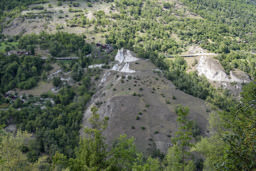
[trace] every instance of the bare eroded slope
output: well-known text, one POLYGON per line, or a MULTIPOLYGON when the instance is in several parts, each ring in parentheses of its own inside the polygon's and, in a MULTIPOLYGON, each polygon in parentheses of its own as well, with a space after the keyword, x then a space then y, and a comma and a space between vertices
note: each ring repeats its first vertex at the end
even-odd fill
MULTIPOLYGON (((120 49, 116 57, 116 63, 112 69, 104 70, 102 77, 98 85, 98 90, 91 100, 90 105, 84 114, 83 128, 89 125, 87 121, 91 114, 90 110, 93 105, 98 106, 100 115, 110 117, 107 130, 104 132, 108 143, 112 142, 121 134, 126 134, 130 137, 135 136, 135 142, 139 150, 144 151, 150 150, 151 152, 154 145, 162 151, 165 151, 172 142, 171 139, 177 128, 175 109, 176 105, 181 104, 190 108, 189 119, 194 120, 201 129, 203 134, 206 134, 207 130, 207 107, 204 101, 184 93, 184 92, 177 90, 171 82, 163 77, 160 71, 148 60, 134 58, 134 54, 132 52, 120 49)), ((81 134, 83 134, 83 130, 81 130, 81 134)))

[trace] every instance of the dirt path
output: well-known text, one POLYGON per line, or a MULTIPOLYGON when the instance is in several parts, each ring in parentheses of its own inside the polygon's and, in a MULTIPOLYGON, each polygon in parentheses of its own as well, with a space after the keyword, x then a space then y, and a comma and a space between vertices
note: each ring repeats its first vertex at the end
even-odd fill
POLYGON ((194 54, 190 54, 176 55, 166 55, 166 57, 171 58, 176 57, 174 56, 186 57, 190 57, 205 56, 217 56, 217 54, 213 53, 198 53, 194 54))

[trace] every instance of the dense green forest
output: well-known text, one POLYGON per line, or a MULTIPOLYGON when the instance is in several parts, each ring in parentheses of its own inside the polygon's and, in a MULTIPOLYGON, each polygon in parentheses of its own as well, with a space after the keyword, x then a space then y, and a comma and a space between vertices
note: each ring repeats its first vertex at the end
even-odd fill
POLYGON ((1 125, 7 125, 10 120, 12 120, 12 123, 17 123, 18 129, 25 130, 35 135, 36 139, 32 141, 30 145, 25 149, 24 149, 27 154, 30 161, 36 161, 41 153, 46 153, 52 156, 58 151, 63 153, 70 157, 74 154, 74 149, 79 141, 79 136, 80 122, 82 119, 82 113, 84 109, 84 106, 90 98, 90 93, 88 90, 88 86, 89 77, 84 78, 85 85, 81 85, 79 88, 80 92, 75 92, 70 88, 64 88, 60 91, 58 95, 54 95, 48 94, 42 95, 40 102, 46 106, 43 110, 40 106, 34 104, 39 100, 35 97, 22 97, 25 99, 25 103, 21 102, 18 98, 9 109, 8 111, 0 111, 1 121, 1 125), (79 96, 79 100, 73 100, 76 94, 79 96), (51 102, 50 99, 54 99, 54 103, 51 102))
POLYGON ((59 32, 55 34, 48 34, 44 32, 43 32, 38 35, 31 35, 23 36, 19 41, 19 48, 28 50, 33 54, 34 49, 37 45, 38 46, 42 49, 47 49, 49 50, 51 55, 55 57, 62 57, 69 56, 73 54, 81 57, 87 55, 91 53, 91 46, 85 42, 84 38, 75 34, 70 34, 62 32, 59 32))
POLYGON ((23 152, 27 153, 30 162, 35 162, 39 156, 45 153, 52 157, 57 151, 63 153, 70 157, 74 155, 74 149, 77 145, 79 141, 79 137, 80 123, 82 119, 84 108, 93 93, 91 90, 91 77, 95 76, 100 72, 96 70, 90 70, 84 73, 83 68, 89 65, 92 61, 89 57, 85 57, 91 50, 91 45, 85 43, 83 37, 74 34, 62 33, 51 34, 42 33, 39 35, 29 35, 21 37, 18 41, 18 47, 29 51, 31 55, 23 55, 19 56, 14 54, 10 56, 4 54, 0 54, 1 68, 1 99, 0 104, 9 104, 8 110, 0 110, 1 125, 8 125, 14 122, 20 130, 35 134, 35 139, 31 141, 28 147, 24 147, 23 152), (24 95, 20 98, 16 95, 12 94, 9 98, 5 98, 7 91, 15 88, 24 89, 30 89, 36 86, 39 80, 43 80, 47 72, 52 69, 52 64, 55 60, 44 60, 37 56, 34 56, 34 49, 38 46, 43 49, 47 49, 54 56, 68 55, 75 54, 81 56, 75 65, 74 63, 63 64, 64 69, 72 72, 72 78, 80 83, 75 88, 67 85, 62 85, 62 81, 57 77, 53 80, 53 84, 57 87, 62 87, 58 94, 48 93, 43 94, 39 97, 29 96, 24 95))
POLYGON ((29 89, 33 87, 37 84, 37 80, 38 81, 42 71, 46 65, 44 67, 44 63, 39 57, 25 56, 24 56, 20 58, 14 55, 12 56, 8 56, 8 57, 2 54, 0 54, 0 65, 1 69, 0 78, 1 76, 0 85, 1 85, 0 92, 3 93, 9 90, 17 87, 20 88, 25 89, 29 89))
MULTIPOLYGON (((192 0, 182 0, 189 8, 206 19, 211 28, 219 28, 217 30, 219 34, 205 37, 205 39, 200 38, 202 39, 199 41, 203 41, 203 47, 207 48, 212 48, 213 44, 208 42, 206 38, 210 38, 212 40, 217 44, 221 41, 219 48, 225 53, 219 58, 223 65, 227 70, 234 68, 239 68, 251 74, 251 76, 255 77, 255 56, 254 56, 243 51, 251 52, 255 52, 255 39, 256 41, 255 32, 255 19, 256 7, 254 1, 244 1, 236 0, 238 1, 226 0, 208 0, 204 1, 192 0), (218 38, 217 35, 225 37, 223 38, 218 38), (214 39, 210 37, 215 36, 214 39)), ((208 34, 215 33, 212 31, 210 32, 207 30, 204 31, 208 31, 208 34)))
MULTIPOLYGON (((91 108, 92 115, 89 121, 92 126, 85 129, 85 137, 81 138, 79 133, 84 112, 88 105, 89 101, 95 92, 95 82, 101 73, 101 69, 88 69, 89 65, 96 63, 104 63, 106 68, 113 58, 114 53, 107 54, 95 46, 96 42, 89 42, 86 35, 71 34, 61 30, 53 34, 46 31, 36 34, 17 35, 12 37, 1 34, 0 50, 0 170, 96 170, 105 170, 114 171, 124 170, 145 171, 149 170, 156 171, 160 170, 171 171, 242 171, 254 171, 256 167, 256 126, 256 81, 243 86, 243 91, 239 100, 234 99, 227 90, 218 90, 209 83, 205 77, 201 77, 195 72, 186 73, 187 64, 184 58, 178 57, 190 44, 196 44, 209 51, 219 54, 216 58, 220 61, 227 73, 236 68, 246 72, 254 80, 256 76, 256 30, 256 3, 252 0, 185 0, 165 2, 160 2, 156 0, 104 0, 104 3, 111 3, 111 7, 115 12, 107 13, 101 10, 94 12, 95 19, 90 20, 81 14, 67 20, 68 25, 73 27, 92 28, 92 34, 102 33, 106 44, 113 46, 114 52, 122 47, 132 50, 141 58, 150 59, 177 88, 193 96, 206 101, 216 110, 209 114, 209 136, 195 138, 195 132, 192 121, 188 119, 190 109, 179 104, 175 109, 177 120, 178 129, 172 140, 172 145, 165 154, 158 153, 147 156, 136 149, 134 138, 130 138, 126 135, 122 135, 112 144, 107 144, 103 133, 108 125, 109 117, 101 118, 96 107, 91 108), (47 76, 55 64, 60 66, 62 70, 71 73, 71 77, 74 81, 73 85, 64 84, 59 76, 50 81, 54 87, 60 89, 55 93, 44 93, 39 96, 28 95, 8 94, 8 90, 26 90, 36 87, 40 81, 47 82, 47 76), (73 55, 79 58, 75 61, 56 62, 55 57, 72 57, 73 55), (16 134, 6 132, 4 128, 14 123, 18 130, 16 134), (38 49, 49 52, 49 58, 45 59, 35 53, 38 49), (8 54, 12 50, 22 50, 28 52, 28 55, 8 54), (165 60, 167 54, 178 56, 167 64, 165 60), (183 9, 176 8, 178 3, 183 9), (174 35, 178 36, 180 40, 176 40, 174 35), (192 11, 189 16, 187 10, 192 11)), ((0 31, 24 10, 29 8, 31 4, 47 4, 49 0, 0 0, 0 31)), ((79 2, 74 1, 58 0, 58 6, 68 2, 73 8, 80 7, 79 2)), ((86 0, 89 8, 102 1, 86 0)))
POLYGON ((183 51, 184 46, 187 44, 195 43, 200 45, 207 50, 221 54, 218 58, 228 73, 233 68, 238 68, 250 74, 250 76, 255 77, 255 70, 256 66, 255 55, 251 54, 255 49, 255 36, 254 38, 255 17, 254 17, 256 9, 255 5, 247 5, 243 2, 230 1, 231 5, 226 1, 206 1, 201 3, 201 1, 184 1, 185 4, 192 8, 192 10, 206 19, 202 19, 187 17, 184 11, 180 11, 174 8, 175 3, 169 3, 170 8, 163 9, 162 4, 155 1, 147 1, 143 3, 143 1, 127 0, 123 1, 116 1, 115 6, 120 12, 120 14, 115 14, 107 15, 102 11, 99 12, 94 23, 96 32, 108 32, 106 39, 107 43, 115 44, 118 47, 126 47, 132 49, 142 56, 148 57, 155 52, 158 56, 160 53, 177 54, 183 51), (170 34, 177 34, 180 38, 182 43, 174 40, 170 34), (109 25, 106 29, 105 25, 109 25), (109 21, 114 20, 114 22, 109 21))

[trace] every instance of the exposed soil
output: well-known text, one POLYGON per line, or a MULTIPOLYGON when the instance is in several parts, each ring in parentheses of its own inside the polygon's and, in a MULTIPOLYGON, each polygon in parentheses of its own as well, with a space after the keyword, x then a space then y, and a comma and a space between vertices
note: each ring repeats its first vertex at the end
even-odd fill
MULTIPOLYGON (((135 142, 139 150, 145 152, 151 149, 154 143, 161 151, 165 151, 172 143, 171 138, 174 134, 177 128, 175 109, 176 105, 181 104, 190 108, 190 113, 188 118, 195 121, 201 129, 203 134, 207 134, 207 119, 208 115, 206 111, 207 107, 204 101, 184 93, 176 89, 174 85, 168 80, 163 77, 161 73, 153 71, 157 69, 150 61, 141 59, 130 63, 130 68, 137 72, 133 73, 125 73, 116 71, 106 70, 103 73, 101 82, 99 85, 99 89, 93 97, 90 106, 84 115, 83 126, 84 127, 89 125, 87 121, 91 114, 90 109, 94 105, 98 106, 100 115, 110 117, 107 130, 105 132, 107 142, 110 143, 114 141, 121 134, 126 134, 130 137, 135 137, 135 142)), ((82 128, 81 133, 82 135, 83 133, 82 128)))

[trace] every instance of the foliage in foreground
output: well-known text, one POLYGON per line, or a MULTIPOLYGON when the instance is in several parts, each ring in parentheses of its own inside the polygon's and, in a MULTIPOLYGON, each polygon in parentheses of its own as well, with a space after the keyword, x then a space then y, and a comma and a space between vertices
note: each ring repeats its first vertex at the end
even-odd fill
POLYGON ((205 157, 204 166, 205 170, 234 171, 242 171, 252 170, 256 168, 256 143, 255 141, 256 137, 255 133, 256 113, 256 82, 254 81, 244 87, 242 94, 242 98, 240 104, 232 107, 229 112, 225 111, 221 112, 218 114, 212 114, 210 118, 210 127, 211 135, 209 138, 205 137, 200 142, 196 144, 194 150, 202 153, 205 157))
POLYGON ((184 171, 182 170, 192 171, 197 169, 201 170, 201 165, 196 162, 193 156, 194 152, 204 155, 203 170, 231 171, 252 170, 256 168, 255 161, 256 157, 255 128, 256 118, 255 114, 256 108, 256 83, 253 82, 245 86, 242 96, 241 104, 233 107, 229 112, 212 113, 210 119, 210 137, 202 138, 198 143, 194 144, 191 131, 191 121, 187 120, 188 109, 179 105, 176 109, 178 126, 178 130, 172 141, 173 145, 168 151, 164 160, 160 160, 156 158, 147 158, 140 153, 136 151, 133 138, 129 138, 125 135, 121 135, 116 141, 111 148, 105 144, 105 139, 102 133, 107 125, 107 117, 102 120, 97 112, 97 108, 92 108, 92 116, 90 119, 91 127, 85 129, 85 134, 84 138, 80 140, 79 146, 76 148, 74 157, 68 157, 61 153, 57 152, 52 160, 53 164, 49 164, 44 156, 40 158, 36 163, 30 163, 24 153, 23 142, 29 138, 28 134, 19 132, 14 136, 1 131, 0 146, 0 150, 1 156, 0 160, 2 168, 14 169, 20 167, 16 170, 24 170, 28 169, 40 170, 37 168, 43 168, 52 170, 56 169, 81 170, 148 170, 156 171, 158 170, 175 171, 184 171))

